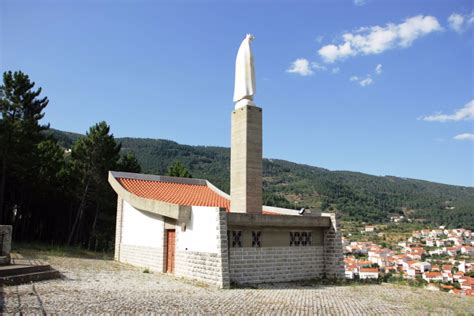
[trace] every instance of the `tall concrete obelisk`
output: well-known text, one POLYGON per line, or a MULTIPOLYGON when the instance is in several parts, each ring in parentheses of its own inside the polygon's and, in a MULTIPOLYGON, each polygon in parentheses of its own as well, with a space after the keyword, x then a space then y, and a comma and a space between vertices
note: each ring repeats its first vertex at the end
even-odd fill
POLYGON ((253 99, 256 89, 253 57, 250 44, 254 37, 248 34, 242 43, 237 54, 234 97, 235 109, 232 113, 231 152, 231 212, 242 213, 255 213, 260 214, 262 211, 262 109, 256 106, 253 99))

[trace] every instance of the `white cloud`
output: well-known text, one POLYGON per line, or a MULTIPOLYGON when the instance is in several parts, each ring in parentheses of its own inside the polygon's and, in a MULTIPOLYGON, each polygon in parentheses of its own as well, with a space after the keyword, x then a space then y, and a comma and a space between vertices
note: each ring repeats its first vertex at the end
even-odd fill
POLYGON ((448 23, 450 28, 459 33, 460 33, 464 32, 467 28, 474 24, 474 13, 472 12, 469 14, 464 15, 457 13, 452 13, 448 18, 448 23))
POLYGON ((453 137, 454 140, 461 140, 474 141, 474 133, 462 133, 464 134, 460 134, 453 137))
POLYGON ((316 37, 316 42, 321 43, 323 41, 324 37, 325 36, 320 35, 316 37))
POLYGON ((372 78, 368 77, 364 79, 360 81, 359 80, 359 84, 363 87, 367 86, 372 84, 373 82, 372 78))
POLYGON ((448 18, 449 27, 457 32, 462 32, 463 28, 464 21, 464 17, 461 15, 456 13, 452 13, 448 18))
POLYGON ((332 44, 328 45, 322 47, 318 52, 325 62, 331 63, 337 60, 338 59, 342 59, 355 54, 355 53, 352 49, 350 43, 346 42, 346 43, 337 46, 332 44))
POLYGON ((331 72, 334 74, 336 74, 340 72, 340 68, 339 67, 336 67, 332 68, 331 72))
POLYGON ((378 64, 375 68, 375 72, 378 76, 379 75, 383 72, 382 68, 382 64, 378 64))
POLYGON ((313 70, 311 69, 310 64, 308 60, 303 58, 299 58, 294 61, 286 71, 290 73, 295 73, 304 76, 312 75, 313 74, 313 70))
POLYGON ((327 67, 316 62, 312 62, 311 65, 312 68, 318 71, 326 71, 327 69, 327 67))
POLYGON ((362 6, 366 4, 366 0, 354 0, 354 4, 357 6, 362 6))
POLYGON ((371 75, 367 75, 366 77, 362 77, 354 76, 350 77, 349 81, 357 82, 360 86, 365 87, 372 84, 373 83, 373 79, 369 76, 371 75))
POLYGON ((457 110, 452 114, 445 114, 439 113, 432 115, 426 116, 419 118, 425 121, 432 121, 443 122, 452 121, 473 120, 474 118, 474 99, 465 104, 463 108, 457 110))
POLYGON ((408 18, 403 22, 399 24, 390 23, 383 26, 373 26, 360 28, 351 33, 349 32, 342 35, 343 43, 336 45, 332 44, 321 47, 318 52, 325 62, 330 63, 352 56, 361 55, 380 54, 386 50, 398 47, 409 47, 417 39, 433 32, 443 30, 436 17, 419 15, 408 18))

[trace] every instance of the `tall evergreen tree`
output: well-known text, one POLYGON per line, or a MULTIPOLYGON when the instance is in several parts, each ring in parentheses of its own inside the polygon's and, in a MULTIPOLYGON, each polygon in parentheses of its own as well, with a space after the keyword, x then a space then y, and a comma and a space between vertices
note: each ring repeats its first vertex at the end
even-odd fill
POLYGON ((179 161, 175 161, 174 163, 170 165, 167 171, 166 175, 176 177, 192 178, 192 176, 184 165, 179 161))
MULTIPOLYGON (((24 181, 30 176, 32 170, 31 165, 35 153, 37 153, 37 145, 42 139, 41 131, 50 127, 42 125, 38 122, 44 117, 43 111, 49 102, 47 97, 39 98, 41 92, 41 88, 34 90, 35 83, 31 81, 27 75, 20 71, 13 72, 9 71, 3 74, 3 83, 0 87, 0 110, 1 114, 0 127, 0 223, 4 223, 8 221, 9 216, 6 212, 7 201, 5 200, 7 184, 8 179, 16 178, 19 182, 24 181)), ((10 201, 10 204, 16 204, 17 201, 10 201)))
POLYGON ((91 226, 91 233, 92 235, 95 231, 100 210, 104 205, 110 192, 110 187, 107 182, 107 175, 109 170, 116 169, 120 156, 121 145, 116 143, 114 136, 110 132, 110 127, 103 121, 90 128, 85 137, 79 139, 73 146, 71 156, 73 172, 80 178, 80 189, 77 193, 80 198, 79 205, 68 240, 68 244, 82 240, 87 234, 83 225, 86 220, 92 221, 91 226))
POLYGON ((118 164, 118 170, 123 171, 129 172, 140 173, 141 171, 141 167, 138 161, 133 153, 129 152, 126 154, 122 155, 118 164))

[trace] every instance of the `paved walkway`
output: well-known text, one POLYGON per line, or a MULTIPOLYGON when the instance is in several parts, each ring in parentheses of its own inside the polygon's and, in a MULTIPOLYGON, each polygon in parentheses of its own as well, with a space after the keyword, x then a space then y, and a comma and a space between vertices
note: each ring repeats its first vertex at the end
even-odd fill
POLYGON ((306 287, 293 284, 263 286, 257 289, 242 289, 220 290, 197 283, 175 278, 167 275, 143 273, 142 270, 110 261, 101 260, 49 257, 49 262, 64 274, 65 279, 47 281, 26 285, 5 287, 1 290, 0 305, 6 313, 48 314, 95 313, 119 313, 214 314, 283 314, 366 315, 474 314, 474 298, 455 296, 450 294, 390 285, 318 286, 306 287))

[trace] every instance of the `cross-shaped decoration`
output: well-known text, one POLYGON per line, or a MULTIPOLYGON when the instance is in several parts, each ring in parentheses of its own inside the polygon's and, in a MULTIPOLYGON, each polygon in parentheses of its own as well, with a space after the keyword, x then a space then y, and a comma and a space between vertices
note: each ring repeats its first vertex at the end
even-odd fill
POLYGON ((232 231, 232 247, 242 247, 241 236, 242 231, 232 231))
POLYGON ((252 231, 252 247, 261 247, 261 240, 260 242, 261 232, 259 231, 252 231))

